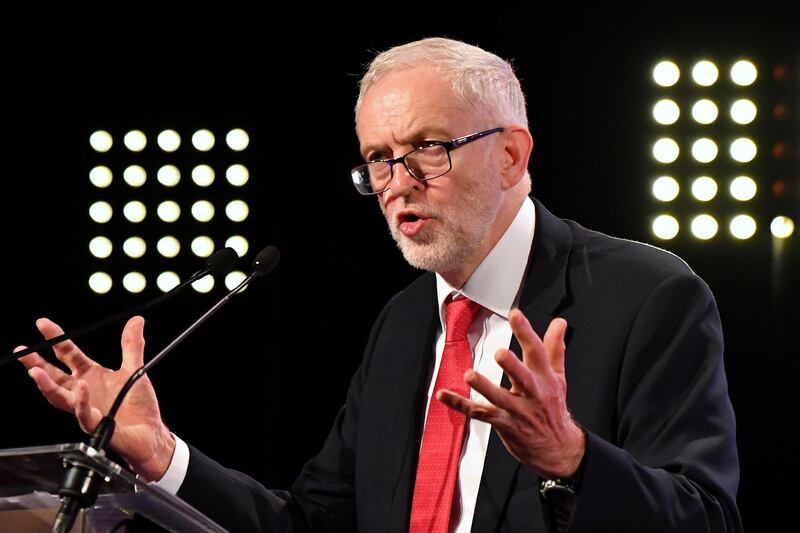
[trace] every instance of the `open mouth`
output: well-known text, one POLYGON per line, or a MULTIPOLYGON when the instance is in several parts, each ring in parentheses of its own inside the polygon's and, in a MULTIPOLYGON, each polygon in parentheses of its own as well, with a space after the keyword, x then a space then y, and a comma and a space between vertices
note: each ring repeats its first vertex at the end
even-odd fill
POLYGON ((408 237, 413 237, 422 231, 428 219, 419 213, 409 211, 403 212, 398 215, 398 224, 401 232, 408 237))

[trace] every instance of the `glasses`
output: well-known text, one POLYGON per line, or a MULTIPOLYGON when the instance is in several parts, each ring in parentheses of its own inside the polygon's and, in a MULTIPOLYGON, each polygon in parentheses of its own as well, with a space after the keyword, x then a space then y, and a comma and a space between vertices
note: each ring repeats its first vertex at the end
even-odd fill
POLYGON ((374 195, 386 191, 392 178, 394 165, 403 164, 411 176, 421 182, 439 177, 450 171, 452 167, 450 152, 469 143, 495 133, 503 131, 503 127, 499 127, 470 134, 447 141, 435 141, 395 159, 379 160, 360 165, 352 169, 351 173, 353 184, 361 195, 374 195))

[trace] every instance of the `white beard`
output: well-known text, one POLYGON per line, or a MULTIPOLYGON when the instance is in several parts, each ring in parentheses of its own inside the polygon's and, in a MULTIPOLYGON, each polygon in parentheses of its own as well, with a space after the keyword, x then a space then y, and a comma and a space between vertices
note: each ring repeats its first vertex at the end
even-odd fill
MULTIPOLYGON (((499 209, 499 199, 492 197, 497 195, 488 179, 480 182, 479 186, 462 189, 453 206, 446 209, 440 207, 414 203, 409 197, 398 198, 399 208, 413 207, 419 210, 427 218, 432 219, 421 232, 413 237, 408 237, 402 233, 396 220, 392 221, 387 218, 387 223, 393 237, 407 262, 414 267, 425 270, 442 273, 458 270, 460 266, 469 263, 483 246, 499 209)), ((382 203, 381 207, 385 217, 386 213, 382 203)))

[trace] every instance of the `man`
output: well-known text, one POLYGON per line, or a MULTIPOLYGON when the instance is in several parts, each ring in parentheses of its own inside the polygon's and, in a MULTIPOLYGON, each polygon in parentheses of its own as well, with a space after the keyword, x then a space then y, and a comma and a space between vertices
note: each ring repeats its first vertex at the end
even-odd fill
MULTIPOLYGON (((356 127, 365 163, 352 170, 353 183, 362 194, 375 195, 405 259, 428 272, 394 297, 378 317, 343 407, 320 453, 308 463, 289 492, 268 491, 246 476, 225 469, 172 435, 161 421, 154 391, 146 379, 134 388, 117 416, 118 429, 111 444, 137 473, 175 492, 224 526, 237 531, 389 531, 434 532, 547 531, 739 531, 741 526, 735 501, 738 473, 734 417, 727 393, 719 319, 711 292, 678 257, 647 246, 608 237, 554 217, 531 198, 527 167, 532 147, 522 91, 509 63, 479 48, 446 39, 427 39, 389 50, 376 58, 363 78, 356 110, 356 127)), ((143 320, 134 317, 123 330, 123 368, 115 372, 100 367, 68 342, 57 347, 57 355, 73 372, 67 376, 35 354, 22 359, 38 387, 55 406, 74 413, 85 431, 94 428, 122 383, 143 361, 143 320)), ((37 324, 47 338, 61 333, 57 325, 44 319, 37 324)))

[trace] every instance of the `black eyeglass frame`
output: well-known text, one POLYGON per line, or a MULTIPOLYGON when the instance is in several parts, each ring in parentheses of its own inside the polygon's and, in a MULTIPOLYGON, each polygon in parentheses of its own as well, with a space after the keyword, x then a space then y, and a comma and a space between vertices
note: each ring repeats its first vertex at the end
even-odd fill
POLYGON ((389 189, 389 186, 377 191, 371 191, 367 190, 367 185, 361 184, 360 175, 369 175, 368 167, 377 163, 385 163, 389 165, 389 174, 390 178, 387 183, 391 182, 394 165, 399 164, 403 164, 410 175, 416 180, 422 182, 440 177, 452 170, 452 161, 450 156, 450 152, 473 141, 480 139, 492 134, 504 131, 504 127, 497 127, 486 130, 469 134, 447 141, 434 141, 419 148, 417 148, 397 158, 373 161, 354 167, 351 171, 351 175, 354 185, 359 193, 363 195, 373 195, 382 193, 389 189), (430 149, 433 146, 440 146, 444 148, 448 159, 447 170, 434 176, 424 177, 416 177, 414 169, 405 163, 407 157, 422 150, 430 149))

